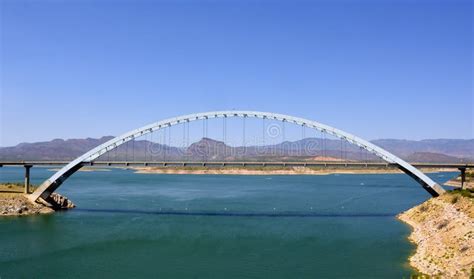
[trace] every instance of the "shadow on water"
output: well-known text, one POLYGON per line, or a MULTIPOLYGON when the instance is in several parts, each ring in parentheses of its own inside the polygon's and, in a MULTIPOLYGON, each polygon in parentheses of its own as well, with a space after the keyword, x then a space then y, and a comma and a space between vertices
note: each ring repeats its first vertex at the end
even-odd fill
POLYGON ((131 209, 92 209, 84 208, 78 209, 77 207, 74 211, 93 213, 116 213, 127 214, 160 215, 190 216, 212 216, 235 217, 298 217, 321 218, 329 217, 330 218, 341 217, 345 218, 352 217, 393 217, 397 215, 396 213, 382 213, 378 214, 368 213, 327 213, 305 212, 237 212, 227 211, 223 212, 213 211, 192 211, 168 210, 158 210, 154 211, 131 209))

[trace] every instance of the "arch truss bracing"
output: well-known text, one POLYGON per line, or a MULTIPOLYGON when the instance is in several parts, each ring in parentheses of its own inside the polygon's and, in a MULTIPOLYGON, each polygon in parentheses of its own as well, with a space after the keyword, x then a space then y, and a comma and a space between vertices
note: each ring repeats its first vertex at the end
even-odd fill
POLYGON ((213 118, 226 118, 230 117, 251 118, 256 118, 274 120, 291 123, 320 131, 346 141, 363 149, 389 163, 397 165, 400 169, 416 180, 426 190, 433 196, 437 196, 446 191, 439 185, 419 170, 398 157, 368 141, 346 132, 318 122, 302 118, 286 115, 266 112, 248 111, 214 111, 210 112, 192 114, 171 118, 156 122, 128 132, 120 136, 114 138, 102 144, 80 156, 62 168, 47 180, 43 182, 37 190, 29 196, 30 200, 45 202, 48 197, 71 175, 81 168, 84 163, 89 163, 104 154, 127 142, 150 133, 179 124, 200 120, 205 120, 213 118))

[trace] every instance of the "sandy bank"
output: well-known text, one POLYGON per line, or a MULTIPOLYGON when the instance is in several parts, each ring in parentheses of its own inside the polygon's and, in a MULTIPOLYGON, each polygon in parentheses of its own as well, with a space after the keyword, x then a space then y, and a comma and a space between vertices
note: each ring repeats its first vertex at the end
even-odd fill
MULTIPOLYGON (((225 175, 317 175, 340 174, 375 174, 398 173, 402 173, 401 171, 395 168, 345 168, 321 168, 301 167, 297 166, 295 167, 282 167, 278 168, 272 167, 247 167, 243 168, 233 167, 224 167, 220 168, 216 167, 149 167, 131 167, 137 174, 180 174, 225 175)), ((445 169, 424 169, 424 173, 435 172, 448 172, 453 170, 445 169)))
MULTIPOLYGON (((412 227, 413 230, 408 239, 417 245, 416 252, 410 257, 409 261, 412 266, 421 272, 433 276, 439 276, 443 278, 470 278, 474 263, 474 198, 465 196, 458 193, 449 192, 439 197, 430 199, 422 204, 415 207, 399 215, 398 218, 412 227)), ((467 191, 463 192, 466 196, 467 191)))

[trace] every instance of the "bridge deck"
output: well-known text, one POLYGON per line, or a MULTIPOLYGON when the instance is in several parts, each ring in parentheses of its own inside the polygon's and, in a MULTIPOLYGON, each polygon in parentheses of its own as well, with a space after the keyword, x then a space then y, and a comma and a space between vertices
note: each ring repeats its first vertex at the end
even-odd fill
MULTIPOLYGON (((392 167, 394 168, 398 166, 395 164, 375 162, 345 162, 323 161, 302 162, 288 161, 273 162, 249 161, 193 161, 116 161, 95 161, 93 162, 84 162, 82 166, 150 166, 173 167, 198 166, 213 167, 236 167, 234 166, 247 167, 288 166, 317 167, 392 167)), ((65 165, 69 163, 68 161, 0 161, 0 167, 7 166, 54 166, 65 165)), ((474 163, 412 163, 412 165, 418 168, 451 168, 455 169, 464 168, 474 168, 474 163)))

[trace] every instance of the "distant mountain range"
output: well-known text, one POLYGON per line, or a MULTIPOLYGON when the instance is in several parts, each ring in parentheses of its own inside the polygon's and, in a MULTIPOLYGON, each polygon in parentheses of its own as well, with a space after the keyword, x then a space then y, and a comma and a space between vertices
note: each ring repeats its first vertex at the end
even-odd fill
MULTIPOLYGON (((128 143, 102 156, 101 160, 148 160, 233 160, 333 160, 369 161, 378 160, 375 156, 368 154, 357 147, 349 144, 342 143, 338 140, 323 140, 319 138, 307 138, 296 141, 286 141, 275 145, 257 146, 241 146, 233 147, 216 140, 208 138, 204 138, 186 147, 177 147, 164 145, 143 140, 128 143)), ((411 162, 451 163, 458 162, 474 162, 474 139, 465 140, 457 139, 433 139, 417 141, 390 139, 380 139, 371 142, 411 162)), ((113 138, 109 136, 97 139, 93 138, 79 139, 56 139, 48 142, 22 143, 12 147, 0 147, 0 160, 71 160, 91 149, 113 138)))

